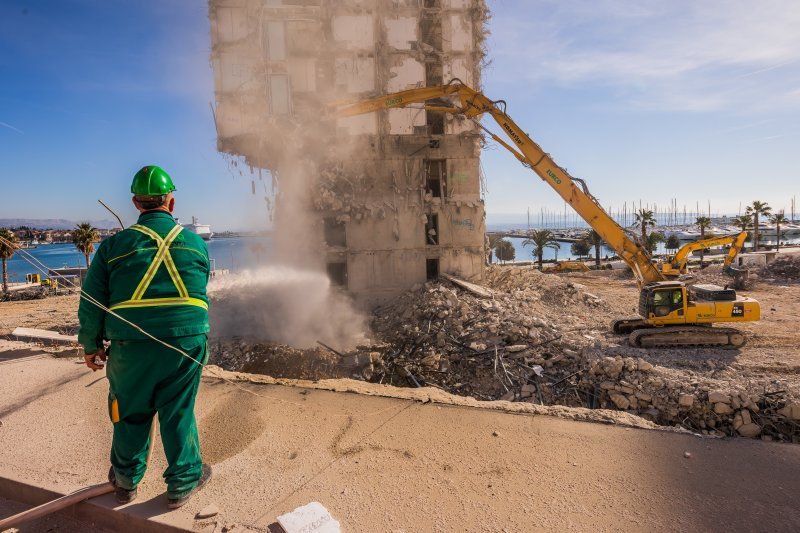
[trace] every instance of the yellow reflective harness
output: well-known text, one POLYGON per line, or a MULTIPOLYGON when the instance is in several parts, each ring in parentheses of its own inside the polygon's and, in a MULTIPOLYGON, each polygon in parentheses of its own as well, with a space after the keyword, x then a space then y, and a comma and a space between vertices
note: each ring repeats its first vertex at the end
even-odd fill
POLYGON ((154 231, 149 228, 139 224, 134 224, 129 228, 146 235, 156 241, 158 248, 154 258, 130 299, 113 305, 109 308, 113 310, 124 308, 138 308, 173 305, 190 305, 208 309, 207 303, 200 299, 190 297, 171 255, 170 246, 184 228, 178 224, 163 238, 154 231), (171 279, 178 292, 178 297, 156 298, 142 298, 163 262, 171 279))

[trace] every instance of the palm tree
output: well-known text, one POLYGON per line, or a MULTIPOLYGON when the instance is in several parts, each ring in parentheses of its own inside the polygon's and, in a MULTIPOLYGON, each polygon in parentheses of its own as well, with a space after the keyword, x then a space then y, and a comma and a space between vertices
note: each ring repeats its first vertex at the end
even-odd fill
POLYGON ((653 210, 639 209, 635 214, 635 220, 634 225, 641 225, 641 241, 644 246, 648 246, 647 230, 647 226, 655 226, 656 221, 653 210))
POLYGON ((585 234, 583 238, 589 245, 594 247, 595 255, 595 263, 598 270, 600 266, 600 261, 601 247, 603 243, 603 239, 598 232, 592 229, 585 234))
POLYGON ((491 264, 492 262, 492 253, 497 247, 501 240, 503 240, 503 235, 496 233, 487 234, 488 242, 488 263, 491 264))
POLYGON ((2 262, 2 289, 4 293, 8 293, 8 283, 7 260, 12 257, 16 249, 15 245, 16 245, 17 238, 15 234, 9 230, 4 228, 0 230, 0 259, 2 262))
POLYGON ((89 223, 82 223, 77 225, 76 229, 72 233, 72 237, 73 243, 80 252, 84 254, 87 267, 88 269, 90 262, 90 256, 95 250, 94 243, 99 242, 100 238, 98 231, 89 223))
POLYGON ((762 202, 756 200, 749 206, 747 206, 746 213, 751 216, 752 214, 754 231, 753 242, 754 251, 758 251, 759 227, 759 216, 763 215, 767 217, 771 214, 771 209, 766 202, 762 202))
POLYGON ((747 214, 741 215, 733 218, 732 220, 733 224, 740 227, 742 231, 746 231, 751 224, 752 220, 751 216, 747 214))
MULTIPOLYGON (((705 239, 705 231, 711 223, 711 218, 704 216, 700 216, 696 218, 695 224, 699 226, 700 230, 700 240, 705 239)), ((700 250, 700 264, 702 268, 704 261, 705 248, 700 250)))
POLYGON ((784 214, 782 210, 781 212, 776 214, 771 217, 770 221, 776 225, 777 245, 777 251, 780 252, 780 241, 781 237, 780 232, 780 228, 781 224, 786 224, 788 221, 784 214))
POLYGON ((545 248, 551 248, 555 250, 560 249, 560 245, 556 240, 552 232, 546 229, 541 229, 539 230, 533 230, 528 233, 528 238, 522 241, 522 246, 525 247, 532 244, 533 248, 533 253, 537 258, 538 267, 540 271, 543 269, 543 256, 545 248))

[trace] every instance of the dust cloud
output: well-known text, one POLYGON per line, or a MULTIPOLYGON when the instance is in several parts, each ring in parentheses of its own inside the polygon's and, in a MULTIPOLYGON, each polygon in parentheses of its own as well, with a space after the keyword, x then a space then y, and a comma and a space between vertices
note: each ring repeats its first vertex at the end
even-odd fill
POLYGON ((364 341, 364 335, 367 330, 367 317, 354 308, 348 296, 331 287, 330 279, 322 272, 283 265, 270 265, 257 269, 234 273, 215 279, 209 284, 210 316, 213 337, 242 337, 252 340, 278 342, 300 348, 310 348, 320 341, 339 349, 347 350, 364 341))
MULTIPOLYGON (((324 219, 327 211, 314 206, 321 176, 330 167, 352 156, 352 141, 347 135, 337 135, 335 120, 323 118, 326 103, 336 99, 337 95, 327 92, 323 94, 306 95, 305 105, 297 107, 292 114, 265 119, 249 139, 256 138, 259 142, 247 144, 247 140, 234 142, 235 150, 247 155, 244 164, 256 169, 263 168, 271 174, 275 188, 273 198, 267 199, 266 208, 273 222, 269 256, 253 270, 232 273, 215 280, 209 287, 209 294, 213 301, 211 309, 212 337, 241 337, 253 340, 278 342, 302 349, 314 346, 317 340, 341 349, 353 347, 368 334, 368 321, 342 289, 330 283, 327 273, 328 248, 324 238, 324 219)), ((264 116, 263 110, 243 108, 249 114, 264 116)), ((341 262, 341 248, 337 255, 341 262)))

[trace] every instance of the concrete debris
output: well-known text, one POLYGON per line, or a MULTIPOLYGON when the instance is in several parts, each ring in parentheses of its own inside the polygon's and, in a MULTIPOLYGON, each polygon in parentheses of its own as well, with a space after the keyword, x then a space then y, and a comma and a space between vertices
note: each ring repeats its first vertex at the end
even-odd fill
POLYGON ((219 514, 219 508, 214 504, 210 504, 197 513, 196 512, 195 518, 199 520, 206 519, 213 517, 219 514))
POLYGON ((800 282, 800 254, 785 255, 782 254, 762 268, 761 273, 762 277, 773 279, 784 282, 800 282))
POLYGON ((627 411, 659 425, 673 426, 709 436, 742 436, 800 443, 800 404, 795 393, 777 382, 724 373, 730 363, 704 358, 701 371, 693 370, 684 350, 662 350, 650 352, 616 344, 616 338, 605 329, 591 329, 599 315, 614 313, 604 302, 585 297, 585 287, 565 277, 547 275, 531 269, 491 267, 486 271, 486 286, 494 292, 490 299, 448 281, 430 282, 395 299, 375 311, 371 323, 372 335, 382 343, 358 347, 340 357, 326 349, 300 350, 237 339, 211 341, 212 361, 227 369, 269 374, 273 376, 313 379, 348 377, 403 387, 434 387, 453 394, 480 399, 627 411))
POLYGON ((11 301, 22 301, 44 299, 53 293, 52 290, 44 286, 33 287, 5 292, 0 291, 0 302, 11 301))
POLYGON ((493 296, 493 291, 484 287, 469 282, 448 274, 442 273, 441 277, 466 290, 477 296, 482 297, 489 298, 493 296))
POLYGON ((62 345, 68 345, 77 344, 77 335, 64 335, 54 331, 39 329, 35 328, 17 327, 12 331, 11 335, 17 340, 43 343, 49 345, 55 344, 62 345))
POLYGON ((340 523, 332 517, 325 507, 317 502, 311 502, 277 518, 277 522, 286 533, 340 533, 340 523))

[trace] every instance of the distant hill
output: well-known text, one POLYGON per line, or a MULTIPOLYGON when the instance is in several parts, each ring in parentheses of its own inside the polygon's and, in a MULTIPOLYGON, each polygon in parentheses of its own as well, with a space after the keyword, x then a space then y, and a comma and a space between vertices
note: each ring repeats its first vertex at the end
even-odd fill
MULTIPOLYGON (((34 219, 12 218, 10 219, 0 219, 0 227, 7 228, 17 228, 21 226, 26 226, 38 230, 65 230, 74 229, 78 222, 64 219, 34 219)), ((95 228, 102 229, 110 229, 120 226, 116 221, 106 220, 89 221, 95 228)))

